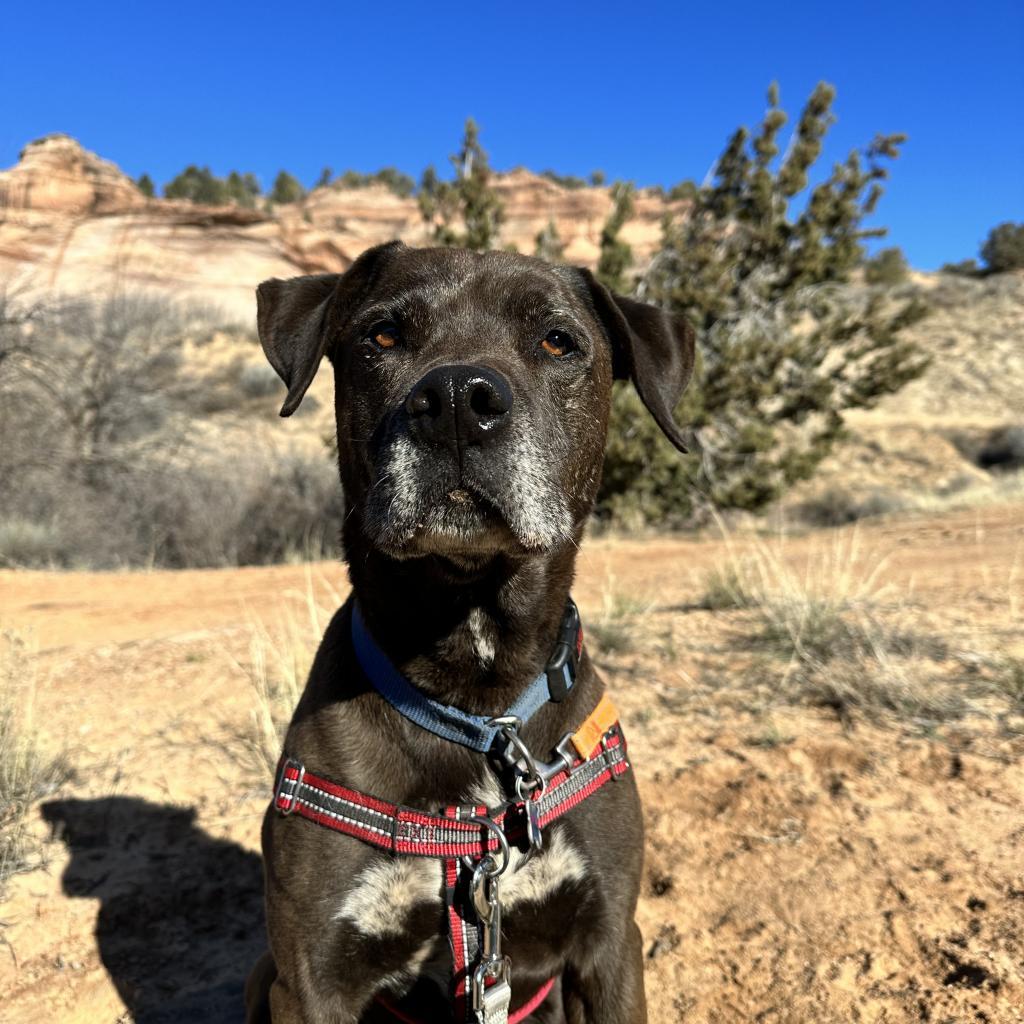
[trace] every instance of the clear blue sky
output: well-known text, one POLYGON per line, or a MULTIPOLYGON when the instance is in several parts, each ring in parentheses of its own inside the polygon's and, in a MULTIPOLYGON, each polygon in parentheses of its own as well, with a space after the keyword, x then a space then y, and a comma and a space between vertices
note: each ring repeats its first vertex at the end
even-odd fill
POLYGON ((309 185, 323 166, 369 170, 392 164, 416 177, 428 162, 446 169, 467 114, 477 118, 494 167, 528 166, 584 176, 595 168, 646 185, 703 177, 735 125, 759 121, 769 81, 779 80, 784 107, 793 117, 819 78, 836 84, 838 118, 825 151, 830 162, 879 132, 904 131, 911 137, 877 217, 919 268, 970 257, 989 228, 1003 220, 1024 220, 1024 2, 1005 0, 819 4, 803 0, 718 3, 375 3, 129 3, 12 3, 5 7, 0 65, 0 167, 13 163, 25 142, 51 131, 66 131, 134 176, 146 171, 161 185, 188 163, 209 164, 216 173, 253 170, 266 186, 283 166, 309 185))

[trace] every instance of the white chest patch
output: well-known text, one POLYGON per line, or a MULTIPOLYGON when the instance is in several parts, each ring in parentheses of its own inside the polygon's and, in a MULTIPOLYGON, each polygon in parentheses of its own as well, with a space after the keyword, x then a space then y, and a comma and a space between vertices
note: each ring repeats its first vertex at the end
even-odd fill
POLYGON ((334 918, 351 922, 360 932, 370 936, 400 935, 405 929, 405 921, 414 906, 424 901, 443 901, 441 864, 431 859, 407 857, 395 860, 381 860, 370 863, 353 882, 334 918))
MULTIPOLYGON (((349 922, 361 933, 376 938, 405 932, 406 919, 416 905, 425 901, 443 902, 441 863, 433 859, 410 858, 381 860, 370 864, 355 880, 334 917, 349 922)), ((543 853, 524 864, 525 855, 514 849, 509 867, 501 877, 500 891, 503 908, 510 912, 519 904, 542 902, 564 884, 582 881, 586 876, 586 863, 566 838, 563 829, 545 834, 546 843, 543 853)))

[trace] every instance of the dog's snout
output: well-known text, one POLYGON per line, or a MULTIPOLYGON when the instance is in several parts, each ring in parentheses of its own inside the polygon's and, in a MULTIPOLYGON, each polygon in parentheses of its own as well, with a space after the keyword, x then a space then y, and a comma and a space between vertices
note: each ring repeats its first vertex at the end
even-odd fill
POLYGON ((485 444, 498 436, 508 424, 513 404, 513 394, 507 378, 486 367, 467 365, 448 365, 434 368, 418 382, 407 397, 405 407, 415 430, 423 439, 434 443, 454 445, 485 444))

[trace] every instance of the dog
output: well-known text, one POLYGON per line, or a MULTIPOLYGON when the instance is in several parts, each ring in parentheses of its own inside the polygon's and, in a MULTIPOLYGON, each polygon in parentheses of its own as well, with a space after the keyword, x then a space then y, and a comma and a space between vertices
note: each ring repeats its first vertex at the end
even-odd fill
POLYGON ((642 1024, 646 1019, 641 937, 635 918, 644 847, 637 787, 614 731, 602 684, 582 646, 569 599, 576 555, 599 485, 614 380, 631 380, 644 405, 676 448, 687 450, 673 412, 692 372, 695 336, 687 323, 652 306, 609 292, 589 271, 506 252, 411 248, 394 241, 368 250, 345 272, 262 282, 258 289, 258 332, 265 354, 288 388, 281 415, 295 412, 325 355, 334 367, 338 462, 346 503, 343 540, 353 591, 326 631, 286 737, 281 774, 262 831, 269 949, 248 978, 246 997, 249 1024, 333 1024, 523 1020, 577 1024, 642 1024), (596 736, 592 761, 610 782, 544 827, 535 815, 545 785, 576 777, 596 736), (483 722, 498 736, 494 749, 485 751, 431 731, 401 702, 483 722), (429 823, 444 809, 451 828, 481 844, 479 856, 442 860, 396 852, 444 831, 429 823), (505 714, 544 673, 560 680, 526 721, 505 714), (474 934, 484 951, 452 977, 462 941, 474 934), (603 715, 585 748, 571 733, 603 715), (376 664, 406 695, 397 699, 377 677, 376 664), (520 835, 507 823, 521 813, 520 835))

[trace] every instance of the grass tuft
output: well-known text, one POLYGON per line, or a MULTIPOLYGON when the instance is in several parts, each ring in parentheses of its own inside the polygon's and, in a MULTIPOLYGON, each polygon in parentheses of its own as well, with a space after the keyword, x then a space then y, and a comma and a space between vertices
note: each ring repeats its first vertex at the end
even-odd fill
POLYGON ((29 812, 35 802, 55 792, 72 774, 66 752, 47 757, 41 750, 32 723, 32 708, 35 684, 34 669, 25 640, 9 630, 0 633, 0 897, 9 877, 43 865, 43 846, 29 830, 29 812))
MULTIPOLYGON (((259 622, 252 623, 248 662, 238 665, 250 682, 253 698, 249 718, 243 728, 230 730, 228 747, 247 774, 260 786, 275 773, 289 722, 303 691, 315 653, 331 615, 317 602, 311 577, 307 573, 307 586, 304 593, 287 595, 291 598, 284 606, 279 624, 273 630, 259 622)), ((343 599, 332 590, 331 597, 335 607, 339 607, 343 599)))

